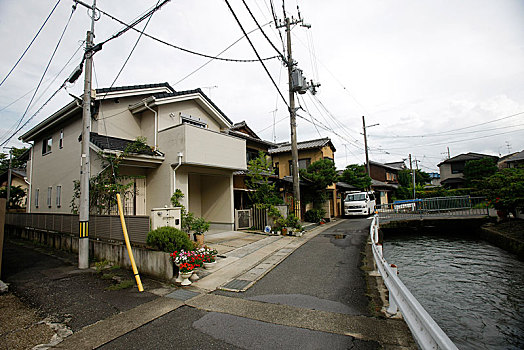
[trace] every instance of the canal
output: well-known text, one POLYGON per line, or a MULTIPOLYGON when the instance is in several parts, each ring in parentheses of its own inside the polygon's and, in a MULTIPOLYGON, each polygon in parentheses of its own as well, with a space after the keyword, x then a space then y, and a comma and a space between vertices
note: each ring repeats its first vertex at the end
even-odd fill
POLYGON ((398 266, 401 280, 459 349, 524 349, 524 262, 520 261, 513 255, 484 241, 468 238, 410 233, 403 235, 385 235, 383 244, 384 256, 388 262, 398 266))

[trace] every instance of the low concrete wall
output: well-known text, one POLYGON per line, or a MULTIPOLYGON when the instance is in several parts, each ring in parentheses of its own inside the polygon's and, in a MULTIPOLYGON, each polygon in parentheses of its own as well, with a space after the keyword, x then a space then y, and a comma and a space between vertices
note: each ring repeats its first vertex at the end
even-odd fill
MULTIPOLYGON (((6 232, 8 236, 20 238, 46 245, 55 249, 78 253, 78 238, 70 235, 57 232, 44 231, 10 226, 6 224, 6 232)), ((173 278, 173 266, 171 257, 168 253, 150 250, 138 247, 132 247, 133 254, 139 273, 144 274, 165 280, 169 280, 173 278)), ((126 246, 122 244, 89 239, 89 252, 90 256, 98 260, 107 260, 126 268, 132 269, 126 246)))

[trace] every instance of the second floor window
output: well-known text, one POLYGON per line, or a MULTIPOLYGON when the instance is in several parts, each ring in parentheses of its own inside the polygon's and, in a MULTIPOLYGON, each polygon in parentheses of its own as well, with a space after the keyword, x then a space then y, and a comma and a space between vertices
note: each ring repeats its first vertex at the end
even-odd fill
POLYGON ((39 206, 39 191, 38 187, 35 191, 35 207, 38 208, 39 206))
MULTIPOLYGON (((307 169, 311 163, 311 159, 309 158, 305 158, 307 159, 299 159, 298 162, 299 169, 307 169)), ((289 160, 289 171, 291 177, 292 175, 292 160, 289 160)))
POLYGON ((59 148, 61 149, 63 148, 64 134, 63 129, 60 130, 59 144, 59 148))
POLYGON ((464 167, 465 163, 460 162, 458 163, 451 163, 451 173, 454 174, 463 173, 464 169, 464 167))
POLYGON ((44 155, 50 153, 52 148, 52 137, 48 137, 43 139, 42 148, 42 155, 44 155))

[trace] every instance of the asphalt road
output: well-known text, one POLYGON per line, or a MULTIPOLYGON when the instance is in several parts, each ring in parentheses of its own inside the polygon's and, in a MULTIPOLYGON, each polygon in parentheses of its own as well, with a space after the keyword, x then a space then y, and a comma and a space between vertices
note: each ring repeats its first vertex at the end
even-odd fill
MULTIPOLYGON (((351 219, 343 222, 323 232, 302 246, 248 290, 243 293, 216 291, 215 294, 232 297, 346 314, 370 316, 364 276, 360 269, 362 248, 368 235, 369 219, 351 219)), ((280 325, 218 312, 208 312, 185 306, 169 313, 105 345, 103 349, 183 348, 214 349, 350 349, 375 349, 379 347, 378 342, 358 340, 350 336, 280 325)), ((287 315, 273 315, 276 319, 287 315)))

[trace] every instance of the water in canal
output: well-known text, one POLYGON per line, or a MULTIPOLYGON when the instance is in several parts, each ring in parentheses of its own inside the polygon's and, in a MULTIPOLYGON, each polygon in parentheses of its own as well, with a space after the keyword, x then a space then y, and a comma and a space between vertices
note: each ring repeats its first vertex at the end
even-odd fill
POLYGON ((387 261, 398 266, 400 278, 412 293, 459 349, 524 349, 524 262, 517 260, 515 256, 484 241, 470 239, 411 234, 386 236, 384 240, 384 255, 387 261))

